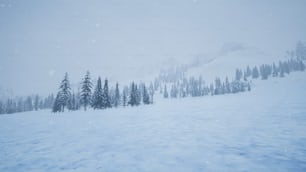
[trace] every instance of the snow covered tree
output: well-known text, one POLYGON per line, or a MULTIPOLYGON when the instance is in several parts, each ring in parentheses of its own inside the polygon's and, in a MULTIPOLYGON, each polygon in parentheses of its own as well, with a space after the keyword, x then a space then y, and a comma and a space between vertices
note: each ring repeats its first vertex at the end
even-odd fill
POLYGON ((61 93, 59 91, 56 97, 53 105, 52 112, 56 113, 57 112, 61 112, 62 110, 61 94, 61 93))
POLYGON ((5 113, 5 109, 4 105, 2 101, 0 101, 0 114, 4 114, 5 113))
POLYGON ((171 98, 177 98, 178 92, 178 90, 175 84, 173 84, 171 88, 170 93, 171 98))
MULTIPOLYGON (((222 88, 221 79, 217 77, 215 80, 215 88, 214 93, 215 95, 219 95, 222 94, 222 88)), ((236 78, 236 79, 240 80, 237 78, 236 78)))
POLYGON ((277 77, 278 75, 278 71, 279 71, 275 64, 276 63, 273 63, 272 68, 272 75, 273 77, 277 77))
POLYGON ((213 83, 211 83, 209 89, 212 97, 214 95, 215 91, 213 83))
POLYGON ((104 108, 103 105, 103 92, 101 78, 99 77, 97 81, 97 84, 95 90, 93 94, 92 101, 92 107, 95 109, 100 109, 104 108))
POLYGON ((241 81, 240 80, 242 77, 242 71, 238 69, 236 69, 235 77, 237 81, 241 81))
POLYGON ((102 107, 105 108, 109 108, 111 107, 111 103, 109 93, 108 81, 109 80, 105 79, 104 87, 103 87, 102 102, 102 107))
POLYGON ((136 104, 137 106, 140 105, 141 101, 141 90, 140 85, 138 89, 137 85, 135 85, 135 89, 136 99, 136 104))
POLYGON ((39 97, 40 96, 36 95, 34 101, 34 109, 36 112, 39 108, 39 97))
POLYGON ((259 76, 259 72, 257 66, 255 66, 252 71, 252 77, 253 79, 257 79, 259 76))
POLYGON ((143 95, 142 93, 143 97, 143 103, 146 104, 150 104, 150 97, 147 90, 145 85, 144 84, 143 91, 143 95))
POLYGON ((73 92, 69 101, 69 104, 68 109, 74 111, 79 109, 78 100, 78 96, 73 92))
POLYGON ((244 73, 244 78, 247 78, 251 76, 252 74, 252 72, 249 66, 247 66, 246 71, 244 73))
POLYGON ((117 107, 120 105, 120 96, 119 85, 120 84, 116 83, 115 93, 115 97, 114 100, 115 98, 114 102, 114 106, 117 107))
POLYGON ((32 111, 33 109, 33 104, 32 97, 30 96, 28 96, 25 101, 25 111, 32 111))
POLYGON ((130 90, 130 94, 128 104, 132 106, 138 105, 137 104, 137 94, 136 96, 137 92, 136 94, 137 89, 134 82, 132 82, 130 90))
POLYGON ((228 77, 226 77, 225 82, 225 88, 224 92, 225 94, 230 93, 231 93, 230 83, 229 82, 228 77))
POLYGON ((153 103, 154 95, 155 90, 153 84, 151 83, 149 87, 149 88, 150 102, 153 103))
POLYGON ((301 59, 306 59, 306 45, 304 44, 302 43, 304 42, 299 41, 296 46, 296 51, 295 53, 298 59, 303 60, 301 59))
POLYGON ((163 96, 164 98, 168 98, 168 94, 167 87, 165 84, 164 88, 164 92, 163 90, 164 93, 163 96))
POLYGON ((125 86, 122 93, 122 104, 123 106, 127 106, 128 104, 128 99, 127 101, 128 97, 128 88, 129 87, 125 86))
POLYGON ((65 76, 60 85, 59 91, 57 95, 56 99, 53 106, 53 112, 64 112, 65 107, 67 106, 71 97, 71 91, 70 93, 71 88, 70 87, 70 83, 68 77, 68 73, 65 73, 65 76))
POLYGON ((85 112, 87 110, 87 106, 90 105, 91 101, 92 91, 92 84, 89 71, 87 71, 85 76, 82 82, 81 91, 81 103, 84 107, 85 112))

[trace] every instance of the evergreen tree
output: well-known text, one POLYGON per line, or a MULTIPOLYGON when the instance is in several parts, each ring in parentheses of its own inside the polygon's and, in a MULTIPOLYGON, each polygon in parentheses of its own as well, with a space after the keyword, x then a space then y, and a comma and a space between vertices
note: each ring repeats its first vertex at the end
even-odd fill
POLYGON ((212 82, 210 85, 209 91, 210 89, 211 96, 213 96, 215 92, 214 90, 214 86, 212 82))
MULTIPOLYGON (((215 95, 219 95, 222 94, 222 86, 220 78, 216 78, 215 81, 215 95)), ((239 81, 239 78, 236 78, 236 81, 238 79, 239 81)))
POLYGON ((30 96, 29 95, 25 101, 25 111, 32 111, 33 110, 33 106, 32 97, 30 96))
POLYGON ((171 98, 177 98, 178 90, 175 84, 173 84, 171 88, 170 93, 171 98))
POLYGON ((257 79, 259 76, 259 72, 257 66, 255 66, 252 71, 252 77, 253 79, 257 79))
POLYGON ((71 95, 70 89, 71 91, 70 84, 68 77, 68 73, 65 73, 65 75, 64 79, 61 84, 60 87, 61 92, 60 90, 61 95, 60 97, 61 101, 60 101, 62 106, 62 110, 64 113, 64 110, 67 105, 71 95))
POLYGON ((120 96, 119 85, 120 84, 116 83, 115 93, 115 97, 114 106, 117 107, 120 105, 120 96))
POLYGON ((167 87, 165 84, 164 89, 164 98, 168 98, 168 94, 167 87))
POLYGON ((108 81, 109 80, 105 79, 104 88, 103 87, 102 102, 102 107, 105 108, 110 108, 111 106, 110 98, 109 93, 108 81))
POLYGON ((0 101, 0 114, 4 114, 5 113, 5 109, 4 105, 2 101, 0 101))
POLYGON ((135 82, 132 82, 131 87, 130 93, 129 100, 128 104, 132 106, 138 105, 137 104, 137 99, 136 101, 137 97, 136 99, 137 94, 136 96, 137 92, 136 94, 136 88, 134 87, 136 87, 134 83, 135 82))
POLYGON ((241 81, 240 80, 242 77, 242 71, 238 69, 236 69, 235 77, 237 81, 241 81))
POLYGON ((230 84, 228 78, 229 77, 226 77, 225 82, 225 93, 231 93, 230 84))
POLYGON ((85 112, 87 110, 87 106, 90 105, 91 101, 92 91, 92 85, 89 71, 87 71, 82 83, 81 92, 81 102, 84 107, 85 112))
POLYGON ((277 77, 278 75, 278 69, 275 64, 274 62, 272 66, 272 72, 273 70, 272 75, 273 77, 277 77))
POLYGON ((128 92, 127 94, 127 89, 124 89, 122 95, 122 104, 123 106, 127 106, 127 96, 128 92))
POLYGON ((99 76, 95 90, 93 95, 92 106, 95 109, 100 109, 104 108, 103 105, 103 91, 102 86, 101 79, 99 76))
POLYGON ((59 90, 59 91, 55 100, 53 107, 53 112, 64 112, 65 107, 67 106, 71 97, 71 91, 70 93, 71 88, 70 87, 70 83, 68 78, 68 74, 66 73, 65 72, 65 76, 61 83, 59 90))
POLYGON ((34 105, 34 110, 37 111, 39 107, 39 96, 37 95, 35 96, 34 105))
POLYGON ((139 85, 139 89, 136 84, 135 86, 136 100, 136 101, 136 104, 137 106, 140 105, 141 101, 141 89, 139 85))
POLYGON ((150 98, 145 85, 144 84, 143 91, 143 103, 146 104, 150 104, 150 98))
POLYGON ((284 70, 284 67, 282 62, 280 60, 279 64, 280 76, 280 77, 284 77, 284 72, 285 74, 284 70))
POLYGON ((149 87, 150 103, 154 103, 153 102, 154 97, 153 99, 154 95, 155 90, 153 84, 151 83, 149 87))
POLYGON ((57 112, 61 112, 62 110, 61 94, 61 93, 62 92, 58 92, 57 96, 56 97, 53 105, 52 112, 56 113, 57 112))

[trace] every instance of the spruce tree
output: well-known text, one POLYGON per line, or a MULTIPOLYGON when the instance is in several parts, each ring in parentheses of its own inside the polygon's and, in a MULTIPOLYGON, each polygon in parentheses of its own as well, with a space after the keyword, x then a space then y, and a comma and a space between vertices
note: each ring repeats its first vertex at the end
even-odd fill
POLYGON ((87 71, 82 83, 81 90, 81 102, 84 107, 85 112, 87 110, 87 106, 90 105, 91 101, 92 91, 92 85, 89 71, 87 71))
POLYGON ((70 89, 71 91, 70 84, 68 77, 68 73, 65 73, 65 76, 62 82, 60 87, 61 97, 60 96, 62 106, 62 110, 64 113, 64 110, 67 105, 71 95, 70 89))
POLYGON ((65 107, 67 106, 71 97, 71 91, 70 93, 71 88, 70 87, 70 83, 68 77, 68 73, 65 73, 64 79, 62 81, 60 85, 60 87, 55 100, 53 107, 53 112, 64 112, 65 107))
POLYGON ((116 83, 115 94, 114 106, 117 107, 120 105, 120 96, 119 85, 120 84, 116 83))
POLYGON ((140 105, 141 101, 141 90, 140 85, 138 89, 137 85, 135 85, 135 89, 136 99, 136 104, 137 106, 140 105))
POLYGON ((56 113, 57 112, 61 112, 62 110, 61 98, 61 94, 59 91, 56 97, 52 108, 52 112, 56 113))
POLYGON ((95 109, 102 109, 103 107, 103 91, 102 86, 101 79, 99 76, 95 90, 93 95, 92 106, 95 109))
POLYGON ((134 87, 136 87, 134 83, 135 82, 132 82, 131 87, 129 99, 128 104, 132 106, 135 106, 137 101, 136 98, 137 100, 136 95, 137 97, 136 93, 137 94, 136 92, 136 88, 134 87))
POLYGON ((252 77, 253 79, 257 79, 259 76, 259 72, 257 66, 255 66, 252 71, 252 77))
POLYGON ((146 104, 150 104, 150 97, 147 90, 145 85, 144 84, 143 91, 143 103, 146 104))
POLYGON ((123 90, 122 97, 122 105, 125 106, 127 105, 127 91, 125 90, 123 90))
POLYGON ((108 81, 109 80, 105 79, 104 88, 103 87, 102 102, 103 102, 102 105, 103 108, 110 108, 111 106, 110 98, 109 93, 108 81))
POLYGON ((164 96, 163 94, 164 98, 168 98, 168 94, 167 87, 165 84, 164 89, 164 96))
POLYGON ((34 105, 34 109, 36 112, 39 108, 39 96, 37 95, 35 96, 34 105))

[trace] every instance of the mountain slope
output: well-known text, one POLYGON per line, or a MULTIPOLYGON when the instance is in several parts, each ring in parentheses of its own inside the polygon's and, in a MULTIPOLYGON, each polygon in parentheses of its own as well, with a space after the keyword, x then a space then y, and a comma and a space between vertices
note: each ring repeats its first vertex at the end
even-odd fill
POLYGON ((54 114, 48 111, 31 112, 0 116, 0 129, 1 133, 0 142, 1 151, 0 158, 0 171, 155 171, 306 171, 306 150, 304 145, 306 140, 306 94, 305 90, 306 80, 306 72, 301 73, 294 73, 285 78, 272 78, 266 81, 255 80, 253 90, 242 94, 166 100, 161 99, 151 106, 144 106, 83 112, 82 111, 54 114))

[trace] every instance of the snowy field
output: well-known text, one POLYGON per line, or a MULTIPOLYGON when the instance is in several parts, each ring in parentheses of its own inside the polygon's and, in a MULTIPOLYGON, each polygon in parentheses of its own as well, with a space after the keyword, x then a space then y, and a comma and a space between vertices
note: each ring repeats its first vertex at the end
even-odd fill
POLYGON ((154 105, 85 112, 81 111, 56 114, 46 111, 31 112, 0 116, 0 172, 59 171, 78 171, 82 172, 99 171, 150 171, 154 172, 161 171, 263 171, 306 171, 306 72, 303 73, 294 73, 285 78, 274 78, 267 81, 254 80, 252 91, 235 95, 211 96, 206 97, 169 100, 159 100, 154 105))

